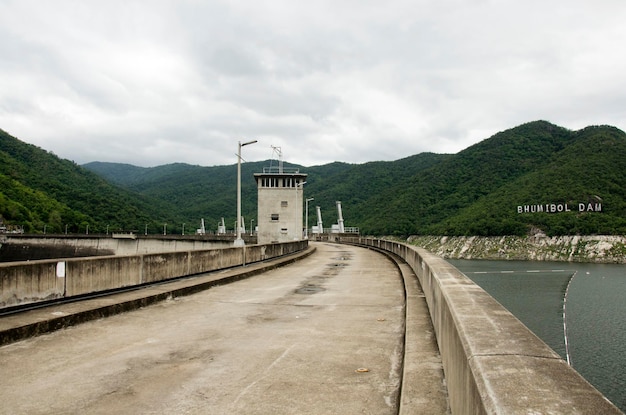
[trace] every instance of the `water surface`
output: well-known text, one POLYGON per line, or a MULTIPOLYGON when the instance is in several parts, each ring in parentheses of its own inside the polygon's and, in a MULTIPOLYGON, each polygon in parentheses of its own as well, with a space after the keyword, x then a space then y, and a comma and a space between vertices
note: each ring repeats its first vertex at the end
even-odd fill
POLYGON ((571 365, 584 377, 622 410, 626 412, 626 265, 522 261, 448 260, 484 289, 566 360, 568 350, 571 365), (564 326, 563 309, 565 294, 571 278, 565 309, 566 331, 564 326), (569 350, 565 347, 565 334, 567 334, 569 350))

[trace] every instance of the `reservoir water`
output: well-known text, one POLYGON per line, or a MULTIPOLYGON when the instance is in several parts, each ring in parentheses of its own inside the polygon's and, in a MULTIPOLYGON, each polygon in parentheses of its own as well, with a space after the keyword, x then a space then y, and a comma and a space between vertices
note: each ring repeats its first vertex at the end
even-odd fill
POLYGON ((447 260, 480 286, 505 307, 554 350, 570 363, 578 372, 624 412, 626 412, 626 265, 551 262, 472 260, 447 260))

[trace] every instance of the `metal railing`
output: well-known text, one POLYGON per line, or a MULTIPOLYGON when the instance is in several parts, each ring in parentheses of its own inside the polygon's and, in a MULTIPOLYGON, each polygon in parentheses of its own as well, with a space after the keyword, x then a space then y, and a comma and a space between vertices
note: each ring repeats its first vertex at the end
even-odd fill
POLYGON ((266 174, 299 174, 299 168, 291 167, 287 167, 271 166, 269 167, 264 167, 263 169, 263 173, 266 174))

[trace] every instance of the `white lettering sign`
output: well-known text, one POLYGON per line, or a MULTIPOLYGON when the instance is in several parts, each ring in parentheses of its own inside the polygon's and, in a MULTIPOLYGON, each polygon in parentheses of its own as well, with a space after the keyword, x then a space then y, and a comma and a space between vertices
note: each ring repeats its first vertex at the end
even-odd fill
MULTIPOLYGON (((544 204, 522 205, 517 205, 517 211, 519 214, 526 213, 554 213, 569 212, 573 209, 566 203, 559 203, 557 204, 544 204)), ((576 206, 578 212, 602 212, 602 203, 581 203, 576 206)))

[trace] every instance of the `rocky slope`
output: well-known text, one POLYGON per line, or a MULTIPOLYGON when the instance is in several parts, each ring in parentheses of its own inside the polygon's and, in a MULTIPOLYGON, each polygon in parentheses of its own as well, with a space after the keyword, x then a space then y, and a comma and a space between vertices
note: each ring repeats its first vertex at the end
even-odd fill
POLYGON ((497 237, 483 237, 411 236, 406 242, 424 248, 444 258, 451 259, 472 259, 517 260, 561 261, 580 262, 615 263, 626 263, 626 236, 571 236, 549 237, 544 236, 522 237, 511 236, 497 237))

